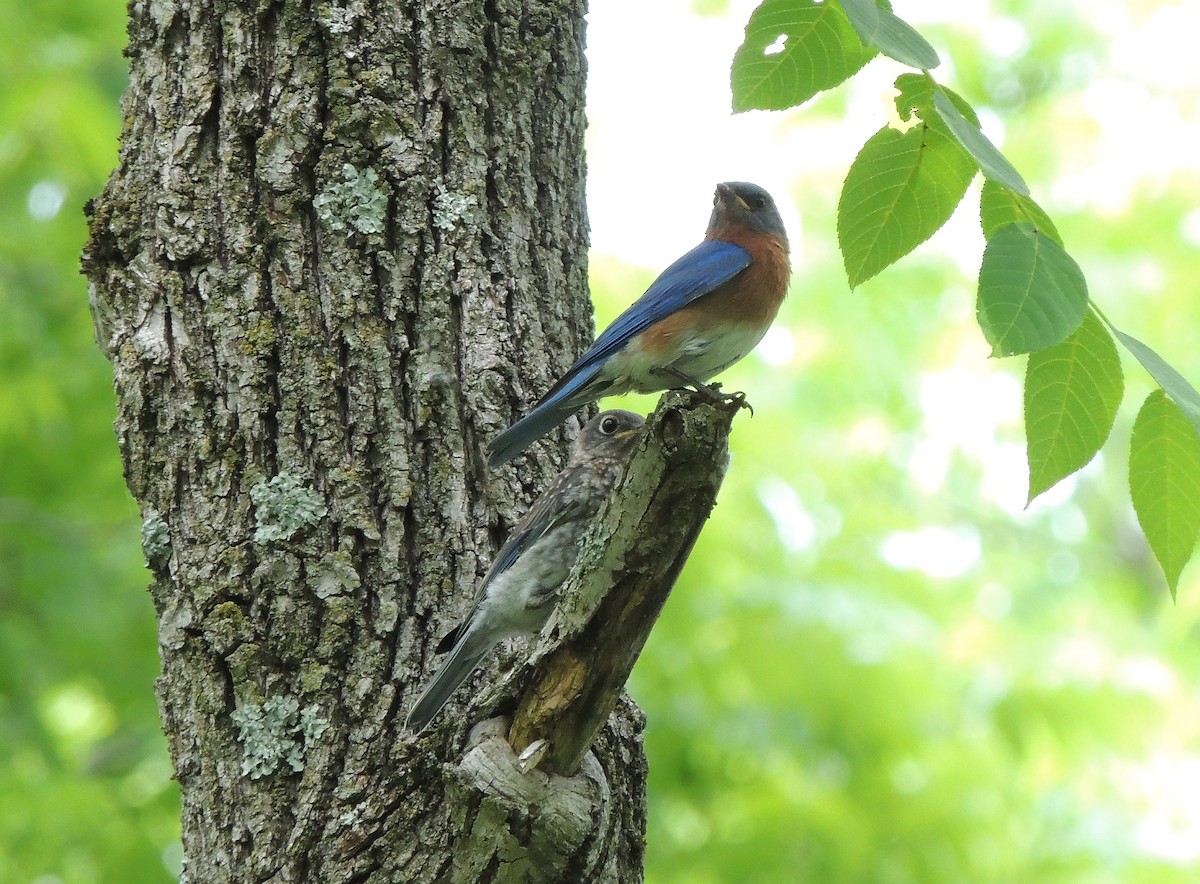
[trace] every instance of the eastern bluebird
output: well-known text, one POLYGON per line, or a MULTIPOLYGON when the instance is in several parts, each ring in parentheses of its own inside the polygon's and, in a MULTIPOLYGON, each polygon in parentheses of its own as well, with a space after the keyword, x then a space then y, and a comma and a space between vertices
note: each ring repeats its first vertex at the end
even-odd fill
POLYGON ((472 611, 464 621, 441 640, 437 652, 451 651, 416 701, 407 718, 406 727, 415 732, 421 732, 487 652, 502 639, 518 635, 532 635, 542 628, 555 604, 560 587, 571 571, 579 552, 578 543, 594 515, 614 487, 644 426, 644 418, 625 410, 610 410, 597 415, 582 428, 565 467, 522 517, 499 552, 479 587, 472 611))
POLYGON ((746 182, 718 183, 705 240, 666 269, 637 301, 624 311, 525 416, 495 438, 489 445, 491 466, 507 462, 584 405, 606 395, 616 395, 634 390, 645 393, 681 386, 703 388, 703 383, 745 356, 758 344, 774 319, 787 290, 790 272, 786 231, 772 198, 762 187, 746 182))

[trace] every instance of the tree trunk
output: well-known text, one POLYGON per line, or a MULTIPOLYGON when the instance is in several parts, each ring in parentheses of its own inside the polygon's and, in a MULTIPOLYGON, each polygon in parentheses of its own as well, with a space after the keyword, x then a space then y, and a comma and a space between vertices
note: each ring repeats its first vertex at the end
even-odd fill
POLYGON ((504 472, 487 471, 482 445, 553 380, 590 339, 583 190, 583 3, 570 0, 404 1, 329 4, 133 0, 120 165, 91 211, 91 238, 85 256, 99 342, 113 362, 119 410, 116 427, 130 489, 141 508, 163 667, 157 692, 183 801, 185 881, 637 881, 641 878, 646 768, 636 711, 614 715, 576 776, 526 778, 515 792, 462 775, 463 703, 453 703, 419 742, 400 731, 406 710, 432 666, 431 648, 465 609, 498 542, 560 461, 562 448, 545 444, 504 472))

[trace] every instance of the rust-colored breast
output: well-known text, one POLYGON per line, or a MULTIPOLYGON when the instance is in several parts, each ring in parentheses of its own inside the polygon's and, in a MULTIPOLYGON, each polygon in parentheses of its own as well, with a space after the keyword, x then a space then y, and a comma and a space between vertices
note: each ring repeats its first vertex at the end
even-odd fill
POLYGON ((717 228, 710 237, 740 245, 752 255, 751 265, 733 279, 689 306, 702 309, 706 324, 729 323, 742 323, 765 326, 773 321, 786 294, 791 271, 786 241, 779 238, 738 228, 717 228))
POLYGON ((721 286, 656 323, 641 334, 638 343, 642 351, 650 353, 664 353, 672 349, 681 337, 694 331, 706 331, 717 326, 742 324, 759 327, 766 327, 773 321, 786 294, 790 275, 787 243, 777 238, 740 229, 718 229, 713 232, 712 238, 734 243, 747 249, 752 257, 750 266, 721 286))

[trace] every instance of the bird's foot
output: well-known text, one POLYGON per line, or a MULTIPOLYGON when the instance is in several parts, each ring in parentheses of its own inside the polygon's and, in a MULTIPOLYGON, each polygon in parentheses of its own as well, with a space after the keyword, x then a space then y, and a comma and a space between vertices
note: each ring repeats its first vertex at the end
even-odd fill
POLYGON ((721 402, 726 403, 733 403, 739 409, 743 408, 749 411, 750 415, 754 417, 754 410, 752 405, 747 401, 745 393, 741 391, 726 393, 721 392, 718 385, 713 385, 712 391, 721 402))
POLYGON ((746 399, 745 393, 741 391, 727 393, 722 391, 720 383, 706 384, 671 366, 666 366, 658 370, 659 372, 682 382, 685 386, 690 387, 700 394, 715 402, 724 403, 735 403, 738 408, 745 408, 754 416, 754 409, 746 399))
POLYGON ((719 383, 713 384, 705 384, 697 382, 693 386, 697 392, 715 402, 723 403, 732 403, 738 407, 747 409, 753 417, 754 411, 752 406, 747 400, 744 392, 738 391, 728 393, 721 391, 719 383))

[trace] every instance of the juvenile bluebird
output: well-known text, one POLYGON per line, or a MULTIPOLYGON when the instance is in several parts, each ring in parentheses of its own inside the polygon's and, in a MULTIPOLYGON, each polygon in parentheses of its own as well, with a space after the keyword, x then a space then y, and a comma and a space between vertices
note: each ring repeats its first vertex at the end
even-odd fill
POLYGON ((703 383, 748 354, 765 335, 786 294, 790 273, 788 239, 772 197, 760 186, 744 182, 718 183, 704 241, 668 267, 641 296, 610 325, 525 416, 495 438, 489 445, 491 466, 507 462, 583 406, 603 396, 636 391, 645 393, 683 386, 709 391, 703 383))
POLYGON ((645 419, 625 410, 609 410, 594 417, 581 430, 565 467, 521 518, 480 584, 472 611, 462 623, 443 638, 436 651, 450 653, 420 695, 406 719, 406 727, 415 732, 423 730, 465 678, 493 646, 506 637, 535 634, 544 626, 579 552, 578 543, 595 514, 614 487, 643 428, 645 419))

